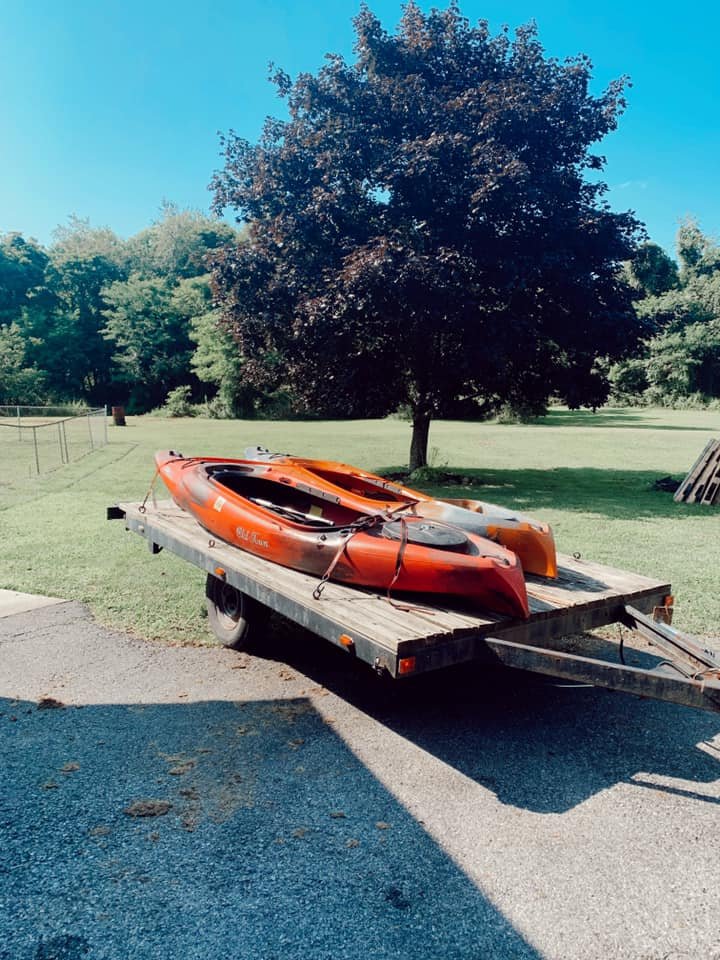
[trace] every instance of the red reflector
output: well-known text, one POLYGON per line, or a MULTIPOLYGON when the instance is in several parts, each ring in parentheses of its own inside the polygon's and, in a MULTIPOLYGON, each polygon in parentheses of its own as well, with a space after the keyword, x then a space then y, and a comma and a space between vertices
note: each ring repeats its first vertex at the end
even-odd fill
POLYGON ((663 605, 666 606, 673 606, 674 604, 674 596, 672 595, 668 595, 663 598, 663 605))
POLYGON ((340 644, 348 648, 353 646, 354 642, 353 638, 346 634, 339 635, 339 640, 340 644))
POLYGON ((398 666, 398 674, 403 675, 413 672, 416 668, 416 657, 408 657, 406 658, 400 658, 398 666))
POLYGON ((225 578, 226 574, 226 572, 224 568, 220 567, 216 567, 214 570, 215 575, 220 578, 225 578))

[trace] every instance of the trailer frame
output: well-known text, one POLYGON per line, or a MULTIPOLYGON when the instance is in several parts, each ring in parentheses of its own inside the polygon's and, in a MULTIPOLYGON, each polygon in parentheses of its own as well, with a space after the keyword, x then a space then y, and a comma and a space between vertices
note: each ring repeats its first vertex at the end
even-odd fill
POLYGON ((208 601, 217 637, 228 645, 241 646, 253 616, 268 608, 341 648, 382 675, 401 679, 463 662, 480 661, 720 712, 720 655, 708 645, 673 628, 671 584, 579 558, 558 555, 558 580, 526 576, 531 612, 528 620, 522 621, 422 600, 393 600, 369 590, 328 582, 320 599, 312 597, 317 578, 285 568, 218 540, 170 500, 151 503, 120 503, 107 508, 108 519, 123 519, 126 529, 144 537, 153 555, 164 549, 206 572, 208 601), (656 662, 645 668, 624 663, 622 640, 617 643, 618 662, 580 655, 563 639, 616 622, 645 640, 656 662), (217 629, 218 617, 223 622, 239 624, 237 631, 217 629), (222 596, 237 601, 227 605, 222 596))

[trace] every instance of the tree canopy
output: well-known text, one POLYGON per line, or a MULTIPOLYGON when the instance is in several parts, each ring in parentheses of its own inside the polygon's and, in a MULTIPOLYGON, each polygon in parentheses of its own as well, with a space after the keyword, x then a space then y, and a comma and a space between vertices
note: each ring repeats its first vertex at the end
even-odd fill
POLYGON ((411 1, 394 35, 364 6, 356 20, 356 62, 331 54, 317 74, 300 74, 294 81, 279 69, 273 76, 279 95, 287 100, 288 120, 268 119, 260 142, 254 145, 230 133, 224 140, 224 167, 213 179, 216 212, 231 209, 250 225, 246 243, 225 248, 215 260, 214 283, 225 321, 247 359, 245 373, 258 387, 288 379, 299 402, 317 412, 378 416, 408 404, 414 421, 411 467, 425 462, 429 419, 450 410, 459 398, 472 398, 487 412, 505 403, 536 410, 555 394, 575 405, 603 403, 608 391, 595 359, 623 356, 643 331, 619 264, 632 256, 641 230, 631 213, 612 213, 602 197, 607 187, 596 178, 605 161, 590 148, 615 126, 624 106, 622 78, 598 96, 590 94, 591 64, 584 55, 562 62, 546 57, 533 25, 492 36, 484 21, 472 27, 453 2, 447 10, 424 13, 411 1))
POLYGON ((31 304, 35 290, 43 284, 45 273, 49 258, 46 252, 32 240, 28 240, 14 232, 0 237, 0 322, 9 323, 16 321, 22 312, 31 304))
POLYGON ((636 310, 645 327, 652 332, 636 357, 613 367, 611 373, 615 397, 622 402, 669 404, 696 402, 701 404, 720 396, 720 245, 702 232, 696 220, 686 219, 677 234, 677 250, 681 268, 654 244, 646 244, 628 266, 637 292, 636 310))

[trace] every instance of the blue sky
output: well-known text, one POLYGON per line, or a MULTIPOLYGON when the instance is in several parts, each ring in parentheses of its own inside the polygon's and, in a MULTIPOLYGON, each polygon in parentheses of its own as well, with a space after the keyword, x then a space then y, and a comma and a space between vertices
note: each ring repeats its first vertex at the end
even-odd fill
MULTIPOLYGON (((120 5, 87 0, 0 0, 0 231, 15 230, 49 243, 53 228, 73 213, 128 237, 153 221, 164 198, 184 207, 209 208, 207 183, 220 162, 217 132, 231 129, 255 141, 265 116, 283 112, 266 75, 271 60, 291 73, 318 68, 326 51, 352 55, 352 20, 360 0, 318 0, 314 3, 285 0, 209 0, 203 5, 185 0, 128 0, 120 5)), ((706 233, 720 235, 720 76, 718 48, 720 4, 706 0, 691 4, 605 1, 591 5, 567 0, 463 0, 461 10, 470 20, 488 19, 494 32, 507 22, 511 28, 535 18, 546 53, 561 57, 587 52, 595 65, 596 93, 611 79, 628 73, 634 83, 619 130, 604 141, 600 150, 609 160, 603 177, 611 187, 610 201, 617 210, 633 209, 656 241, 671 250, 679 218, 695 214, 706 233)), ((400 3, 373 0, 368 4, 390 30, 400 17, 400 3)))

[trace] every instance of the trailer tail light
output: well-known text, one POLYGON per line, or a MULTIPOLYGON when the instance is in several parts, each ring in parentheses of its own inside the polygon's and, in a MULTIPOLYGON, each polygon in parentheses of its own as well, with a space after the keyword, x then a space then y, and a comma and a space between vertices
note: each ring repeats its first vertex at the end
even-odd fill
POLYGON ((398 665, 398 674, 402 676, 414 672, 416 668, 416 657, 412 656, 413 657, 400 658, 398 665))
POLYGON ((657 606, 653 608, 653 621, 663 623, 670 625, 672 623, 674 608, 674 595, 667 595, 662 598, 662 606, 657 606))
POLYGON ((352 637, 346 634, 341 634, 339 637, 339 643, 343 646, 348 649, 352 648, 354 645, 354 641, 352 637))
POLYGON ((213 570, 216 577, 223 579, 226 577, 226 572, 224 568, 220 567, 217 567, 213 570))

